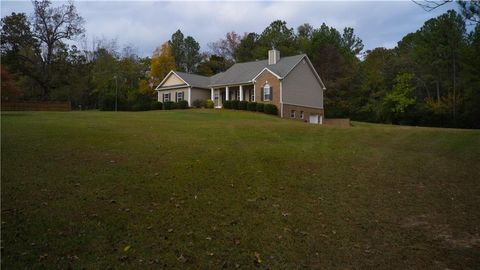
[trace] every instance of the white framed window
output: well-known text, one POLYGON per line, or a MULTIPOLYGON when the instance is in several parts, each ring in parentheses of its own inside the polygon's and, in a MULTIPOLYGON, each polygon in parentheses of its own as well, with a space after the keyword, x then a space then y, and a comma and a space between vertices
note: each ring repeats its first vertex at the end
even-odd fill
POLYGON ((176 102, 178 102, 184 99, 184 93, 182 92, 177 92, 176 95, 176 102))
POLYGON ((168 93, 164 93, 163 96, 163 102, 168 101, 170 101, 170 95, 172 94, 168 93))
POLYGON ((291 118, 296 118, 296 111, 295 110, 291 110, 290 115, 291 118))
POLYGON ((240 100, 240 90, 237 90, 236 93, 236 100, 240 100))
POLYGON ((263 100, 266 101, 270 101, 271 99, 271 88, 269 84, 265 84, 267 85, 264 85, 263 90, 263 100))
POLYGON ((304 111, 300 111, 300 118, 303 119, 304 119, 304 111))

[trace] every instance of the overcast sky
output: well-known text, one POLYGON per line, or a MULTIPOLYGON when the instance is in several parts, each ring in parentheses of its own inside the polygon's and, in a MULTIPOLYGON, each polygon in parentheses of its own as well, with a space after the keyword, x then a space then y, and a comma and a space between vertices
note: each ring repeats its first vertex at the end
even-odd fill
MULTIPOLYGON (((186 35, 191 35, 200 43, 202 51, 208 50, 207 44, 225 36, 225 33, 233 30, 238 33, 251 32, 259 33, 273 21, 277 19, 285 20, 289 27, 295 28, 299 25, 308 22, 317 29, 323 22, 340 30, 348 26, 354 28, 356 33, 364 42, 365 50, 380 47, 392 48, 403 36, 420 28, 426 20, 439 15, 455 6, 451 4, 428 13, 412 2, 406 1, 324 1, 296 2, 173 2, 147 1, 107 1, 103 2, 83 1, 75 1, 77 9, 86 22, 85 26, 88 39, 97 38, 117 39, 120 46, 131 44, 136 47, 140 55, 144 56, 151 55, 155 47, 170 39, 172 33, 179 29, 186 35)), ((17 1, 11 2, 1 1, 1 16, 3 17, 14 12, 24 12, 31 15, 32 9, 31 1, 17 1)), ((61 5, 61 1, 55 1, 52 5, 61 5)))

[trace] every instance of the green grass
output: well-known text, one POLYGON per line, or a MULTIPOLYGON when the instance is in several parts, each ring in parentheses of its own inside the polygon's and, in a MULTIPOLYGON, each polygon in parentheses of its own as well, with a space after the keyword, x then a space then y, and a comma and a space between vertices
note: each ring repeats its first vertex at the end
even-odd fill
POLYGON ((2 269, 31 268, 151 268, 250 269, 480 269, 480 131, 391 126, 357 123, 351 128, 321 127, 254 113, 212 110, 146 112, 79 112, 57 113, 42 112, 2 113, 1 183, 2 221, 2 269))

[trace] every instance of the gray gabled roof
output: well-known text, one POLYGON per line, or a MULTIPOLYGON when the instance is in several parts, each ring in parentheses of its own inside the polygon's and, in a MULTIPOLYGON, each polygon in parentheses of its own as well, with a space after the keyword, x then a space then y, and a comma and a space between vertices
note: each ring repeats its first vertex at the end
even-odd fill
POLYGON ((246 83, 252 81, 256 75, 257 75, 266 67, 280 77, 286 76, 290 70, 291 70, 300 62, 302 58, 306 56, 305 54, 300 54, 302 55, 298 55, 280 58, 280 59, 276 64, 272 65, 268 65, 268 60, 264 60, 234 64, 234 65, 224 72, 211 77, 211 82, 210 86, 215 86, 246 83))
MULTIPOLYGON (((220 86, 250 83, 260 72, 266 68, 272 72, 280 78, 284 77, 305 57, 309 58, 304 54, 303 54, 281 58, 275 65, 268 65, 268 59, 241 63, 237 63, 224 72, 216 74, 210 77, 175 71, 175 73, 189 85, 193 87, 206 88, 210 88, 216 86, 220 86)), ((317 75, 318 79, 321 80, 317 75)))
POLYGON ((205 88, 209 88, 210 82, 210 78, 204 76, 193 74, 183 72, 175 71, 175 73, 179 76, 188 84, 193 87, 205 88))

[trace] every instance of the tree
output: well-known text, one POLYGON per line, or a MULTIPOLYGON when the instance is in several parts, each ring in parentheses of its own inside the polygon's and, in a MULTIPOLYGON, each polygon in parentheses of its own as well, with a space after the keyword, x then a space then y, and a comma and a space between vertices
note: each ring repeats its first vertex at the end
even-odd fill
POLYGON ((313 26, 312 26, 308 23, 301 24, 303 25, 298 26, 297 31, 297 35, 299 38, 310 39, 311 39, 313 32, 313 26))
POLYGON ((218 73, 226 71, 226 70, 234 64, 233 60, 228 60, 221 56, 215 55, 204 55, 203 60, 199 65, 197 69, 197 74, 205 76, 211 76, 218 73))
POLYGON ((1 100, 4 101, 13 101, 17 100, 21 98, 23 93, 20 91, 16 84, 14 77, 7 69, 2 66, 0 66, 1 72, 1 100))
POLYGON ((241 38, 240 43, 236 49, 236 51, 235 49, 236 62, 241 62, 252 61, 256 60, 254 53, 255 48, 256 49, 258 42, 259 36, 258 34, 251 32, 253 33, 247 33, 241 38))
POLYGON ((175 59, 172 53, 171 47, 169 42, 164 42, 160 47, 156 49, 157 55, 153 55, 151 62, 150 75, 152 78, 154 83, 157 84, 172 70, 176 70, 175 59))
POLYGON ((480 0, 456 0, 458 1, 450 0, 443 0, 439 1, 423 0, 425 1, 411 0, 415 3, 421 7, 428 12, 432 11, 442 6, 453 2, 457 3, 461 13, 464 18, 471 21, 475 23, 480 23, 480 0))
POLYGON ((296 42, 296 37, 293 28, 288 28, 286 21, 276 20, 266 27, 260 36, 258 41, 258 45, 254 52, 256 57, 260 59, 264 59, 267 55, 268 50, 274 48, 280 51, 282 56, 287 56, 296 54, 298 51, 298 45, 296 42))
POLYGON ((209 44, 210 49, 212 50, 213 54, 224 58, 228 60, 235 60, 236 58, 236 54, 235 52, 238 47, 240 43, 240 37, 235 31, 231 31, 231 32, 226 33, 225 38, 209 44))
POLYGON ((77 12, 73 2, 57 7, 51 7, 50 1, 46 0, 44 1, 34 1, 34 15, 32 21, 33 35, 38 41, 41 52, 42 72, 43 76, 41 86, 44 92, 44 97, 48 96, 51 90, 52 84, 52 77, 53 67, 55 64, 55 51, 61 44, 63 40, 70 40, 83 34, 85 30, 83 29, 84 20, 77 12))
POLYGON ((412 107, 415 103, 416 99, 414 95, 415 91, 415 88, 412 82, 414 75, 409 73, 404 73, 396 76, 394 85, 393 90, 386 95, 383 101, 383 117, 389 122, 394 123, 398 123, 402 121, 406 114, 408 109, 412 107))
POLYGON ((196 68, 201 59, 200 54, 200 46, 198 42, 192 37, 191 36, 187 36, 184 41, 184 52, 185 58, 184 63, 185 71, 189 73, 192 73, 196 71, 196 68))
POLYGON ((344 48, 349 51, 354 55, 358 54, 362 51, 364 46, 362 40, 354 34, 354 29, 350 27, 345 27, 344 30, 342 37, 341 42, 344 48))
POLYGON ((175 60, 175 65, 179 71, 185 71, 184 58, 185 60, 185 48, 184 37, 183 33, 179 30, 177 30, 173 35, 172 33, 171 39, 169 43, 173 56, 175 60))

